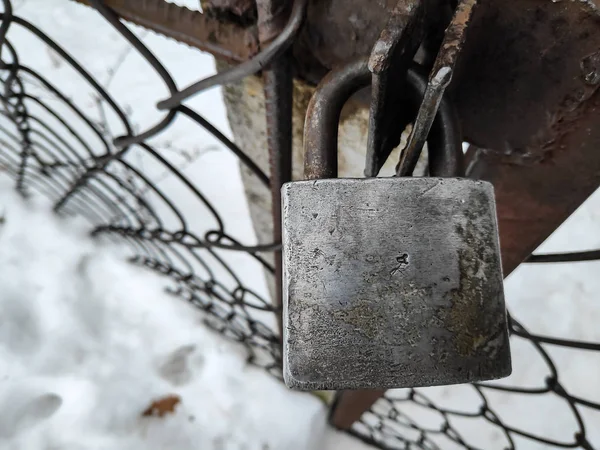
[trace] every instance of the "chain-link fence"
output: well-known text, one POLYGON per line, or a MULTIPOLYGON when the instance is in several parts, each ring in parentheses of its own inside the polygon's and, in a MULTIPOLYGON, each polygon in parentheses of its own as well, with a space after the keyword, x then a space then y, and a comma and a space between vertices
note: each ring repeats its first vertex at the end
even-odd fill
MULTIPOLYGON (((178 151, 159 137, 185 123, 185 132, 194 131, 193 139, 219 142, 269 190, 269 177, 245 153, 193 107, 179 104, 168 111, 148 130, 139 131, 130 118, 135 110, 108 93, 115 67, 103 81, 93 73, 103 61, 79 63, 69 52, 13 10, 9 0, 5 0, 0 31, 1 58, 0 166, 15 179, 16 189, 25 196, 37 191, 51 198, 56 213, 81 215, 91 221, 94 236, 110 238, 129 245, 133 261, 170 278, 169 291, 206 312, 206 324, 247 348, 248 361, 267 369, 273 376, 280 377, 280 352, 276 318, 280 311, 272 305, 265 289, 256 289, 249 279, 275 273, 270 253, 278 248, 278 243, 255 244, 240 239, 230 213, 226 221, 220 211, 227 206, 219 196, 215 201, 214 190, 226 190, 230 179, 213 179, 218 186, 210 192, 184 169, 195 157, 192 150, 178 151), (39 71, 18 45, 25 40, 50 55, 57 70, 39 71), (66 70, 70 73, 67 88, 64 82, 66 70)), ((532 358, 540 358, 547 370, 528 386, 509 386, 499 383, 454 387, 455 396, 471 398, 472 409, 460 409, 431 390, 414 389, 389 391, 350 431, 357 437, 384 449, 490 448, 490 443, 473 440, 468 431, 476 428, 489 428, 496 448, 594 448, 588 437, 590 428, 600 428, 600 423, 586 423, 581 411, 600 411, 599 400, 571 395, 562 383, 561 369, 547 350, 547 345, 575 351, 600 352, 600 343, 570 341, 529 334, 525 325, 511 319, 512 346, 527 345, 532 358), (514 426, 497 412, 502 402, 499 393, 559 399, 558 409, 550 414, 569 415, 574 423, 573 432, 558 439, 535 433, 524 423, 514 426), (529 447, 535 442, 542 447, 529 447)), ((126 38, 128 52, 114 57, 119 65, 130 52, 136 53, 149 77, 159 76, 171 96, 179 92, 174 79, 140 37, 145 32, 129 28, 98 1, 98 21, 104 20, 98 33, 126 38)), ((585 375, 598 380, 597 372, 585 375)), ((157 103, 162 97, 158 94, 151 101, 157 103)), ((210 165, 201 173, 210 174, 210 165)), ((75 37, 71 44, 81 46, 75 37)), ((231 172, 232 180, 240 174, 231 172)))

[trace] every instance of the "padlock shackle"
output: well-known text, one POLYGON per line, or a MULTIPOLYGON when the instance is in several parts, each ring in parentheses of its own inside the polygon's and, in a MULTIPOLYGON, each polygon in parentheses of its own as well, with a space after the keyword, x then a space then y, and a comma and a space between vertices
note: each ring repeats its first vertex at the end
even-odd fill
MULTIPOLYGON (((331 178, 338 178, 338 129, 342 108, 350 97, 359 90, 370 85, 373 76, 368 67, 368 57, 360 57, 331 71, 319 84, 309 103, 306 114, 304 133, 304 178, 309 180, 331 178)), ((430 175, 440 177, 463 176, 464 169, 461 134, 456 115, 451 103, 444 97, 441 102, 434 122, 427 140, 430 158, 430 175)), ((419 99, 423 98, 427 85, 427 76, 417 69, 411 68, 407 74, 407 86, 416 93, 419 99)))
POLYGON ((338 158, 337 154, 338 140, 338 126, 342 109, 349 98, 359 90, 369 86, 372 76, 368 66, 368 58, 361 57, 329 72, 319 84, 309 103, 306 114, 304 133, 304 170, 306 179, 336 178, 338 174, 338 158))

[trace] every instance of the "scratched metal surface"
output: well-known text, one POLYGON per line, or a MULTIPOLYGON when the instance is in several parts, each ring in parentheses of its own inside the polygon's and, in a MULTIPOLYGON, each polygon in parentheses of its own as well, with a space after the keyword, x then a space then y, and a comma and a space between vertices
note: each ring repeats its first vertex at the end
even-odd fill
POLYGON ((411 387, 461 383, 500 378, 510 374, 511 368, 493 190, 490 183, 462 179, 432 178, 378 178, 321 180, 289 183, 283 187, 284 311, 284 377, 288 386, 298 389, 343 389, 411 387))

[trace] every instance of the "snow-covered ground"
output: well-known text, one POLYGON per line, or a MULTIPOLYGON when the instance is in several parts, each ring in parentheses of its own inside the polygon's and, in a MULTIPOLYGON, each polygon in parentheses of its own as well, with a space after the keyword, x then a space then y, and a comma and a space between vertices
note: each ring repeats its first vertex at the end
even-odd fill
MULTIPOLYGON (((0 234, 0 449, 191 449, 359 449, 367 446, 325 426, 327 411, 320 401, 310 395, 291 392, 263 371, 244 364, 243 350, 203 327, 197 310, 163 292, 164 279, 124 263, 121 249, 87 239, 87 224, 55 218, 39 196, 24 205, 4 178, 0 187, 0 211, 5 217, 0 234), (152 401, 174 394, 182 399, 173 416, 143 417, 152 401)), ((92 10, 65 0, 15 0, 16 13, 32 21, 70 51, 130 112, 130 120, 142 131, 163 117, 153 105, 168 92, 143 59, 92 10)), ((599 262, 521 267, 506 282, 506 298, 513 315, 533 333, 600 342, 599 262)), ((182 119, 151 143, 176 165, 217 205, 230 233, 249 245, 255 243, 236 158, 198 127, 182 119)), ((565 403, 552 396, 532 397, 493 393, 493 407, 507 423, 551 438, 570 439, 577 426, 565 403)), ((9 35, 24 62, 46 74, 75 97, 87 114, 102 120, 91 90, 59 57, 22 29, 13 25, 9 35)), ((560 369, 561 381, 572 394, 600 402, 600 354, 547 347, 560 369)), ((134 28, 170 71, 180 87, 214 72, 212 57, 134 28)), ((540 250, 561 251, 600 247, 600 193, 596 193, 540 250)), ((178 199, 178 205, 200 230, 210 217, 148 159, 136 149, 129 159, 178 199)), ((502 384, 541 386, 548 371, 530 345, 513 343, 514 374, 502 384)), ((219 88, 191 100, 189 104, 230 136, 219 88)), ((268 295, 261 268, 239 253, 223 252, 222 256, 257 293, 268 295)), ((502 449, 504 442, 498 431, 477 421, 466 420, 457 425, 472 444, 488 449, 502 449)), ((424 390, 430 398, 447 407, 466 411, 478 406, 460 386, 424 390)), ((600 412, 582 408, 590 442, 600 448, 600 412)), ((540 449, 545 447, 523 439, 516 441, 520 449, 540 449)), ((122 132, 115 117, 108 115, 106 120, 116 135, 122 132)), ((419 418, 419 409, 406 405, 406 412, 419 418)))
POLYGON ((4 177, 0 189, 4 221, 0 227, 0 447, 7 450, 61 450, 246 449, 317 449, 330 440, 339 443, 351 439, 325 428, 326 409, 321 401, 310 395, 291 392, 281 383, 260 369, 245 365, 242 349, 204 327, 197 309, 164 293, 164 279, 125 262, 120 248, 95 244, 87 236, 87 226, 77 221, 65 221, 51 214, 49 204, 41 200, 25 203, 16 196, 4 177), (143 417, 152 402, 170 395, 177 395, 181 400, 174 413, 161 417, 143 417))

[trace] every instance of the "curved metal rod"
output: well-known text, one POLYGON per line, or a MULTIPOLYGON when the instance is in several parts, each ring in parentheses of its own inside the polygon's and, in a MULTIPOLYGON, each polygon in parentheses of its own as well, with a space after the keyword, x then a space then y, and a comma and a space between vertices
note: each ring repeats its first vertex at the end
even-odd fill
POLYGON ((301 27, 306 16, 308 0, 295 0, 290 17, 287 24, 280 34, 266 47, 253 58, 230 69, 199 81, 180 91, 171 95, 171 97, 160 102, 156 105, 159 110, 168 110, 176 107, 185 100, 202 91, 218 85, 224 85, 236 82, 261 70, 289 48, 301 27))
POLYGON ((541 254, 533 254, 524 262, 529 263, 551 263, 574 262, 586 262, 600 260, 600 248, 599 250, 595 250, 576 252, 561 253, 541 254))
POLYGON ((119 17, 112 9, 105 5, 103 0, 88 0, 91 5, 131 44, 144 58, 149 63, 162 79, 170 92, 176 92, 177 90, 176 84, 171 76, 165 68, 148 48, 120 21, 119 17))
POLYGON ((534 334, 526 333, 522 332, 518 330, 513 330, 513 333, 518 336, 528 339, 537 343, 542 343, 552 345, 578 349, 583 350, 587 350, 600 351, 600 343, 589 342, 556 338, 534 334))
MULTIPOLYGON (((332 71, 322 80, 310 101, 306 115, 304 138, 305 156, 305 178, 309 180, 338 177, 337 163, 338 125, 342 108, 348 99, 357 91, 368 86, 371 80, 371 73, 368 67, 368 58, 362 57, 332 71)), ((463 155, 459 127, 453 107, 447 99, 443 97, 428 138, 430 159, 430 172, 432 176, 446 177, 464 175, 463 155)), ((407 83, 410 90, 409 100, 419 102, 427 89, 427 79, 418 65, 407 71, 407 83)))
MULTIPOLYGON (((0 21, 6 21, 10 20, 26 29, 38 38, 49 47, 57 53, 95 90, 110 107, 113 112, 118 116, 127 133, 131 133, 131 126, 126 116, 108 93, 91 74, 84 69, 81 64, 48 36, 29 22, 20 17, 14 16, 6 16, 6 12, 0 15, 0 21)), ((14 58, 13 64, 18 64, 18 58, 13 48, 11 52, 14 58)), ((43 79, 47 82, 41 75, 35 72, 37 79, 43 79)), ((7 48, 10 48, 8 41, 7 48)), ((3 84, 7 85, 8 80, 3 84)))
POLYGON ((371 79, 371 73, 368 67, 368 57, 361 57, 354 60, 329 72, 319 84, 309 103, 306 113, 304 133, 304 147, 305 151, 304 168, 305 178, 309 180, 328 178, 336 178, 338 170, 338 125, 343 106, 352 95, 361 89, 369 86, 371 79))
MULTIPOLYGON (((454 105, 449 101, 447 96, 442 96, 433 122, 426 140, 428 144, 429 170, 431 176, 444 177, 465 176, 464 154, 462 148, 462 137, 457 114, 454 105)), ((426 70, 422 67, 415 64, 408 72, 407 80, 410 88, 409 96, 413 96, 412 100, 418 105, 422 102, 426 92, 428 84, 426 70)))
MULTIPOLYGON (((130 43, 153 68, 163 81, 171 94, 177 93, 177 87, 172 77, 166 69, 153 54, 120 20, 117 14, 110 8, 106 6, 102 0, 88 0, 91 5, 130 43)), ((161 131, 171 124, 175 118, 176 112, 170 111, 158 124, 146 131, 136 136, 128 135, 117 137, 113 142, 115 146, 123 148, 135 144, 139 143, 153 136, 161 131)))
POLYGON ((157 124, 146 131, 137 135, 126 135, 117 137, 113 141, 114 146, 121 149, 137 144, 140 144, 159 133, 169 126, 174 121, 177 111, 171 111, 157 124))
POLYGON ((268 187, 270 184, 270 179, 254 161, 247 155, 235 144, 202 116, 188 107, 182 105, 177 108, 178 111, 197 123, 214 136, 219 141, 235 154, 247 168, 253 172, 262 183, 268 187))
MULTIPOLYGON (((9 28, 12 22, 12 16, 13 12, 12 5, 10 0, 3 0, 3 4, 4 8, 3 14, 4 18, 0 26, 0 56, 3 47, 6 40, 6 36, 9 28)), ((0 63, 3 67, 4 63, 0 59, 0 63)))

